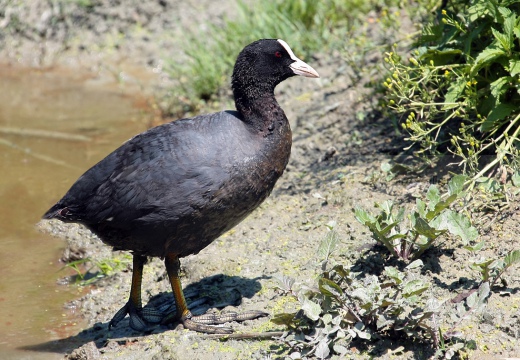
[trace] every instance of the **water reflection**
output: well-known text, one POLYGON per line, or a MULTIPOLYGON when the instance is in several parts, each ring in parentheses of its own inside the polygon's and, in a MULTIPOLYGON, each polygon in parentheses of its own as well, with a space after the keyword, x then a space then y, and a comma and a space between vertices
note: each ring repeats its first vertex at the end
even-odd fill
MULTIPOLYGON (((34 226, 46 210, 63 195, 77 177, 127 139, 147 128, 140 109, 135 106, 136 97, 123 94, 117 85, 100 84, 95 77, 61 69, 42 71, 0 66, 0 349, 0 353, 13 358, 28 356, 11 351, 16 347, 57 339, 78 332, 82 325, 74 315, 66 312, 62 304, 78 295, 78 288, 56 285, 56 279, 64 275, 57 272, 62 265, 57 262, 64 242, 38 232, 34 226)), ((51 354, 32 354, 29 358, 56 358, 51 354)))

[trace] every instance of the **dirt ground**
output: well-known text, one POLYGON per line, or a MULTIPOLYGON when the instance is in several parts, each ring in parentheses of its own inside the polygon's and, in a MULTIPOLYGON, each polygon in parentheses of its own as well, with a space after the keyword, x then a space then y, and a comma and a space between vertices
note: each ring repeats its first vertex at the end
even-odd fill
MULTIPOLYGON (((374 203, 390 199, 399 204, 414 204, 416 196, 424 195, 431 180, 446 181, 446 169, 438 166, 419 174, 408 174, 388 182, 380 169, 381 164, 390 160, 412 162, 411 156, 402 153, 403 140, 390 122, 372 109, 377 100, 365 85, 378 74, 368 73, 359 81, 354 81, 342 55, 322 53, 307 61, 321 74, 319 81, 293 77, 277 88, 277 98, 291 122, 294 143, 290 163, 269 199, 247 219, 198 254, 182 259, 184 291, 195 312, 257 309, 274 314, 292 309, 297 305, 277 292, 276 275, 290 275, 299 282, 313 285, 320 270, 320 260, 316 254, 319 243, 329 230, 326 225, 333 221, 341 239, 340 249, 334 254, 335 260, 349 266, 376 259, 380 264, 388 258, 388 253, 375 246, 367 230, 355 220, 353 209, 357 206, 372 210, 374 203)), ((183 29, 211 22, 217 23, 233 12, 232 2, 162 0, 144 2, 103 0, 90 2, 95 7, 87 15, 77 1, 59 9, 50 2, 39 1, 3 12, 3 21, 25 11, 28 26, 22 31, 3 34, 0 58, 33 66, 63 65, 86 68, 106 73, 109 78, 119 69, 140 69, 157 75, 148 78, 150 93, 164 91, 170 83, 160 71, 165 54, 177 56, 175 39, 181 36, 183 29), (51 27, 52 19, 60 16, 66 19, 51 27)), ((283 359, 288 352, 277 340, 255 339, 222 341, 182 329, 182 325, 158 326, 148 335, 129 330, 127 318, 109 332, 108 321, 127 300, 130 288, 131 268, 96 284, 88 294, 66 306, 80 314, 89 322, 86 329, 72 337, 38 346, 32 350, 63 353, 67 359, 283 359)), ((494 288, 485 312, 461 324, 459 329, 466 340, 476 340, 477 348, 467 355, 472 359, 493 359, 520 356, 520 305, 518 268, 505 275, 505 283, 494 288)), ((432 284, 431 297, 446 300, 445 307, 452 306, 448 300, 477 284, 478 274, 469 268, 469 260, 475 256, 463 248, 459 242, 449 239, 442 248, 426 252, 422 258, 427 267, 424 275, 432 284)), ((498 215, 473 214, 487 247, 481 252, 489 257, 499 257, 518 247, 519 201, 513 195, 508 209, 498 215)), ((431 344, 405 342, 397 344, 385 339, 371 342, 362 353, 353 345, 347 358, 382 358, 425 359, 432 355, 431 344), (405 347, 400 356, 385 354, 401 345, 405 347)), ((41 226, 67 240, 69 247, 95 259, 111 257, 109 249, 83 229, 53 221, 41 226)), ((150 301, 159 309, 166 310, 173 301, 163 264, 159 259, 152 259, 145 268, 143 283, 143 303, 150 301)), ((238 332, 259 332, 285 330, 264 318, 230 325, 238 332)), ((382 60, 382 55, 375 51, 366 54, 362 61, 368 65, 382 60)), ((438 322, 447 328, 453 323, 446 310, 439 315, 438 322)))

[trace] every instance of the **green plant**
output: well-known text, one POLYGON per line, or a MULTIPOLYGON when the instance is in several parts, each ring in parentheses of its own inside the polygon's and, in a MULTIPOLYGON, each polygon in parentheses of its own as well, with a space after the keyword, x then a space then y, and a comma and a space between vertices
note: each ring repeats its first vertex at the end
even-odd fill
POLYGON ((440 346, 436 355, 452 356, 455 350, 459 350, 465 347, 470 348, 476 348, 476 344, 470 343, 464 344, 457 340, 460 334, 457 330, 463 321, 470 319, 473 315, 481 313, 487 304, 487 300, 491 293, 491 290, 495 284, 509 268, 516 264, 520 263, 520 250, 512 250, 502 259, 485 259, 481 258, 474 261, 470 264, 471 268, 478 271, 481 275, 481 282, 478 287, 467 292, 460 294, 450 302, 457 304, 451 313, 452 319, 456 321, 449 330, 444 333, 440 332, 440 346), (453 344, 450 348, 444 345, 449 341, 453 344))
POLYGON ((178 92, 170 94, 172 101, 181 101, 187 110, 198 106, 201 101, 206 101, 215 97, 231 73, 237 54, 246 44, 261 38, 278 38, 286 40, 298 56, 304 59, 315 53, 327 53, 332 48, 346 48, 345 40, 354 24, 362 19, 366 22, 366 14, 374 9, 379 10, 398 5, 400 0, 375 0, 365 1, 357 0, 346 2, 342 0, 309 1, 301 0, 261 0, 253 3, 237 0, 237 14, 231 19, 225 19, 224 25, 209 25, 206 33, 199 32, 186 33, 186 40, 181 46, 186 57, 185 61, 167 62, 166 72, 174 79, 179 81, 178 92))
POLYGON ((518 168, 520 117, 520 34, 520 2, 515 0, 456 0, 448 2, 448 8, 442 11, 441 22, 429 22, 424 28, 413 55, 407 61, 394 52, 387 53, 385 60, 389 66, 390 75, 383 84, 387 90, 387 103, 393 113, 401 119, 401 125, 410 135, 409 140, 421 146, 420 153, 425 155, 450 152, 460 157, 464 170, 476 179, 503 165, 518 168), (490 161, 485 156, 492 156, 490 161))
POLYGON ((465 320, 467 320, 480 313, 484 310, 487 304, 487 300, 490 294, 490 287, 488 282, 484 282, 473 292, 466 298, 464 302, 459 301, 455 307, 448 310, 455 323, 448 331, 443 332, 439 326, 439 345, 435 354, 437 358, 451 359, 455 354, 464 349, 476 349, 476 343, 472 340, 466 341, 460 338, 461 333, 457 330, 465 320))
POLYGON ((288 1, 274 1, 262 0, 252 5, 243 1, 237 0, 238 14, 232 19, 227 19, 223 26, 209 25, 210 36, 204 36, 200 33, 188 33, 183 46, 183 51, 187 57, 187 62, 169 62, 167 72, 174 78, 178 79, 180 74, 184 76, 180 79, 181 91, 187 97, 186 102, 198 103, 199 99, 208 100, 217 93, 231 72, 234 62, 239 51, 247 44, 260 38, 282 38, 288 42, 296 53, 304 56, 328 42, 334 30, 344 25, 347 17, 343 15, 349 12, 344 2, 336 0, 328 0, 321 2, 312 2, 296 0, 288 1))
POLYGON ((333 353, 345 356, 349 344, 353 339, 368 340, 374 338, 407 336, 417 340, 429 340, 437 344, 438 340, 437 332, 429 324, 440 303, 433 299, 426 301, 425 295, 430 285, 418 276, 418 272, 422 266, 422 262, 418 260, 408 265, 404 272, 392 267, 386 267, 381 278, 371 275, 362 276, 338 264, 329 266, 329 257, 338 243, 336 234, 332 230, 320 245, 318 252, 323 258, 323 272, 319 278, 317 287, 296 286, 294 279, 285 276, 281 276, 279 288, 285 293, 297 299, 302 309, 296 312, 278 314, 271 320, 277 324, 285 325, 292 330, 280 338, 290 349, 291 358, 313 356, 323 359, 333 353))
MULTIPOLYGON (((271 321, 277 324, 287 326, 288 330, 279 338, 287 348, 289 357, 295 359, 314 357, 324 359, 334 354, 348 356, 350 344, 354 340, 371 342, 375 339, 389 338, 393 340, 409 338, 414 342, 420 341, 432 344, 436 358, 450 359, 458 353, 476 348, 475 341, 462 339, 459 329, 462 323, 482 313, 487 304, 491 288, 498 278, 513 265, 520 262, 520 250, 509 252, 502 260, 495 261, 495 266, 484 265, 494 270, 483 271, 483 280, 479 287, 449 302, 427 296, 431 286, 429 282, 422 279, 421 275, 423 264, 421 260, 415 260, 402 270, 391 266, 385 266, 382 276, 364 275, 334 262, 331 256, 339 244, 339 235, 332 229, 320 244, 317 252, 322 262, 322 272, 318 278, 316 286, 307 286, 296 283, 295 279, 280 275, 278 288, 286 295, 294 298, 301 309, 292 312, 276 314, 271 321), (452 323, 448 330, 442 331, 443 326, 437 320, 440 315, 452 323)), ((391 352, 398 355, 405 348, 399 347, 391 352)))
POLYGON ((418 198, 414 210, 408 213, 405 220, 405 208, 401 207, 395 212, 393 201, 388 201, 375 205, 382 211, 376 216, 358 207, 355 211, 356 219, 370 230, 374 239, 386 247, 394 256, 407 260, 413 260, 418 258, 428 249, 439 242, 439 238, 447 231, 463 240, 464 245, 471 247, 471 243, 478 237, 478 232, 471 224, 469 218, 462 213, 449 209, 450 205, 461 195, 466 177, 459 175, 452 178, 448 184, 448 191, 444 200, 436 185, 431 185, 426 195, 427 202, 418 198))
POLYGON ((508 253, 503 259, 492 259, 480 258, 476 259, 472 262, 470 266, 473 270, 477 270, 481 275, 481 282, 489 282, 491 287, 496 283, 507 270, 507 269, 516 264, 520 262, 520 250, 513 250, 508 253))
POLYGON ((132 262, 132 257, 128 254, 120 254, 119 256, 115 256, 111 258, 99 260, 94 260, 88 257, 65 264, 64 268, 69 268, 75 271, 77 276, 74 276, 76 284, 83 286, 90 285, 104 278, 127 268, 132 262))

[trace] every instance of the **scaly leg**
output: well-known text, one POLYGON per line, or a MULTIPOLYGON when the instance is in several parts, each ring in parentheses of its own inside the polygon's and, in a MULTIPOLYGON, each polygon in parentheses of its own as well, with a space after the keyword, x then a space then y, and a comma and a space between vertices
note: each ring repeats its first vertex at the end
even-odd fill
POLYGON ((179 276, 180 264, 178 256, 174 254, 168 254, 165 259, 165 265, 170 281, 176 304, 176 311, 175 316, 169 314, 162 322, 167 323, 173 318, 179 319, 187 329, 199 332, 218 334, 229 334, 233 332, 231 328, 210 326, 210 325, 221 324, 232 321, 245 321, 268 315, 260 311, 250 311, 242 313, 232 313, 220 315, 212 314, 208 314, 197 316, 192 315, 187 306, 184 296, 179 276))
POLYGON ((149 323, 160 323, 162 315, 158 312, 150 309, 144 310, 142 309, 141 288, 143 269, 146 260, 146 256, 134 254, 133 257, 133 269, 130 296, 128 302, 113 317, 109 324, 109 329, 113 326, 115 326, 128 315, 130 316, 130 321, 129 323, 131 328, 138 331, 144 331, 148 329, 149 323))

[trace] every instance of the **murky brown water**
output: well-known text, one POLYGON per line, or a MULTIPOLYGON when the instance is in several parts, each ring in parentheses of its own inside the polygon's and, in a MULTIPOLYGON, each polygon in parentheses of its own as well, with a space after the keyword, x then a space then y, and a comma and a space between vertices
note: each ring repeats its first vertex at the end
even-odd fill
POLYGON ((34 226, 46 210, 58 200, 81 174, 128 138, 146 129, 143 113, 137 106, 136 97, 124 96, 117 85, 104 84, 94 77, 60 69, 42 71, 0 66, 0 350, 1 358, 61 358, 56 354, 23 353, 13 349, 21 346, 37 344, 75 334, 82 329, 80 321, 64 309, 63 303, 76 297, 81 290, 73 286, 58 286, 55 281, 66 274, 59 271, 62 265, 57 262, 64 245, 63 241, 38 232, 34 226), (62 134, 71 134, 62 139, 62 134))

